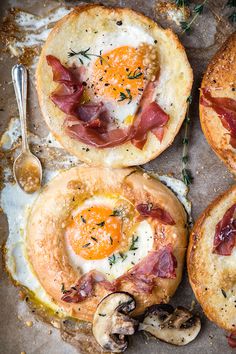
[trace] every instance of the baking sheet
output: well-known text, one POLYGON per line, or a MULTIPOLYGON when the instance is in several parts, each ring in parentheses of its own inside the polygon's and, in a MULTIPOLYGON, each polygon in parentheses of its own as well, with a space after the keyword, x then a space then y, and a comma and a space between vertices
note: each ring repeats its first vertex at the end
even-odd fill
MULTIPOLYGON (((210 201, 234 183, 233 178, 208 145, 201 131, 198 114, 198 87, 200 86, 201 78, 209 60, 230 33, 234 30, 227 20, 229 10, 225 6, 227 0, 221 1, 208 1, 203 14, 198 18, 190 36, 181 35, 181 40, 184 44, 194 72, 193 101, 190 111, 191 119, 189 153, 190 159, 188 167, 192 172, 194 181, 190 188, 189 196, 193 204, 193 218, 196 219, 210 201)), ((18 354, 24 351, 28 354, 73 354, 78 352, 75 348, 61 339, 58 330, 36 319, 24 302, 19 300, 18 291, 11 283, 1 267, 0 292, 0 354, 18 354), (33 321, 32 327, 27 326, 26 321, 33 321)), ((202 329, 200 334, 194 342, 184 347, 178 348, 147 337, 140 333, 132 338, 127 354, 158 353, 163 354, 176 353, 223 353, 228 354, 234 352, 227 344, 224 331, 208 321, 201 311, 200 307, 197 303, 194 310, 200 314, 202 321, 202 329)), ((17 60, 3 51, 0 55, 0 135, 4 132, 11 117, 17 116, 17 110, 10 73, 11 67, 17 60)), ((172 173, 176 178, 181 178, 182 165, 181 161, 182 151, 183 127, 172 146, 159 157, 145 166, 148 169, 152 169, 160 173, 172 173)), ((78 5, 81 1, 43 1, 17 0, 6 1, 0 0, 1 18, 5 16, 6 10, 12 7, 18 7, 34 14, 43 15, 51 9, 65 4, 71 6, 78 5)), ((142 12, 165 26, 172 26, 174 30, 178 32, 178 27, 171 22, 159 17, 155 11, 158 0, 106 0, 103 4, 113 6, 127 6, 142 12)), ((29 97, 29 130, 45 137, 48 133, 39 111, 33 83, 34 78, 31 76, 31 85, 29 97)), ((174 305, 191 306, 194 296, 188 283, 186 270, 182 282, 171 302, 174 305)), ((2 245, 6 239, 8 231, 7 221, 4 215, 0 213, 0 240, 2 245)), ((91 3, 97 1, 85 1, 91 3)))

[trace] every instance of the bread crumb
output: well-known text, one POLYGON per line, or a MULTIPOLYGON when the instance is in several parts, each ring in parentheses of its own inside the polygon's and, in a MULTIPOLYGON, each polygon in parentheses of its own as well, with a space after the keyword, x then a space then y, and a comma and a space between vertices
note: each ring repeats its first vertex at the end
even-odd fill
POLYGON ((31 321, 26 321, 25 323, 27 327, 32 327, 33 326, 33 322, 31 321))

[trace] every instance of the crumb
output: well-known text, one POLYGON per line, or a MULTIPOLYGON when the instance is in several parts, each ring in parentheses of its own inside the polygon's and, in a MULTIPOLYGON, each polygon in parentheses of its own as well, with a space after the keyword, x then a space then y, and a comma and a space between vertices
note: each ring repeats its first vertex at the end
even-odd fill
POLYGON ((190 10, 188 6, 180 7, 173 3, 169 3, 168 1, 161 1, 156 4, 156 12, 161 14, 166 15, 167 19, 172 21, 176 23, 179 27, 181 23, 181 22, 186 21, 190 16, 190 10))
POLYGON ((25 323, 27 327, 32 327, 33 326, 33 322, 31 321, 26 321, 25 323))

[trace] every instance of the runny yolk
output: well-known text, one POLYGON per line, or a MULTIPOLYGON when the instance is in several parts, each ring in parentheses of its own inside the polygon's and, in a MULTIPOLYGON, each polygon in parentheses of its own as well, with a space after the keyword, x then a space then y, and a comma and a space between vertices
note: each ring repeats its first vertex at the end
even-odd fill
POLYGON ((93 69, 93 82, 96 94, 112 98, 120 102, 128 103, 133 98, 142 93, 144 85, 144 67, 143 63, 144 53, 136 48, 127 46, 122 46, 107 52, 95 61, 93 69))
POLYGON ((72 222, 68 226, 66 230, 66 236, 75 253, 85 259, 91 260, 102 259, 112 254, 118 247, 120 242, 121 242, 122 222, 120 218, 116 216, 111 216, 113 212, 110 208, 102 206, 93 206, 82 210, 74 217, 72 222))

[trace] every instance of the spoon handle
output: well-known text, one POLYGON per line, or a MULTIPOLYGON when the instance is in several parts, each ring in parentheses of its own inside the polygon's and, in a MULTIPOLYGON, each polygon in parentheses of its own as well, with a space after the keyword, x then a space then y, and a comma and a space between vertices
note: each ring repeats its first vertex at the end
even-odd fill
POLYGON ((17 64, 13 66, 12 71, 12 77, 15 93, 19 111, 20 119, 22 134, 22 150, 24 151, 28 151, 29 149, 27 137, 26 113, 27 88, 27 69, 21 64, 17 64))

